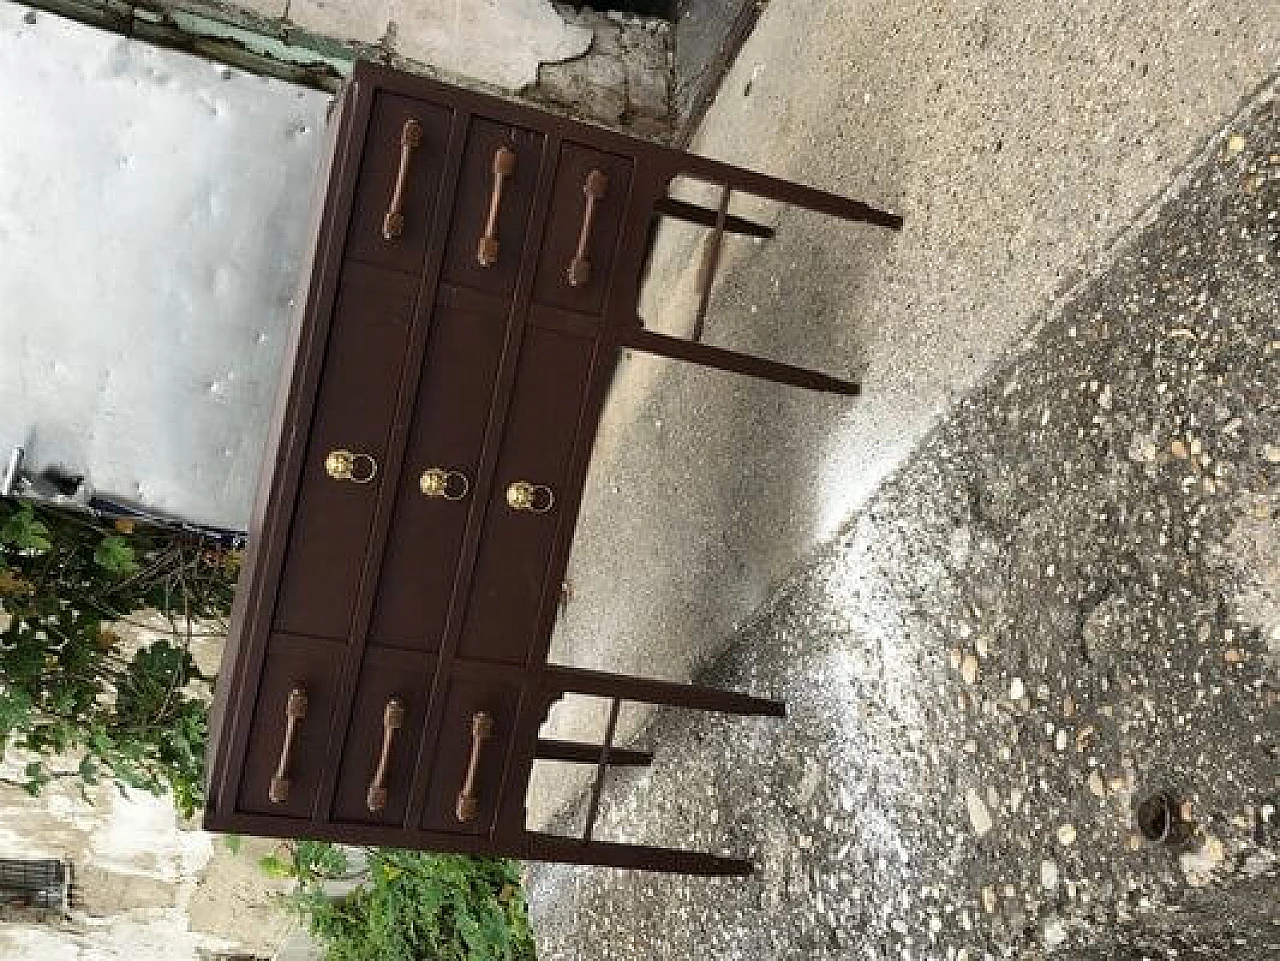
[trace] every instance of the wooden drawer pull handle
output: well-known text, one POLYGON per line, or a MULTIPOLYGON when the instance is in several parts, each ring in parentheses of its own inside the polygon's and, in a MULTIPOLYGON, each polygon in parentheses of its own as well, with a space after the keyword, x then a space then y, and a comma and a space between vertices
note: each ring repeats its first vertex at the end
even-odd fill
POLYGON ((472 717, 471 740, 471 753, 463 785, 457 799, 456 812, 457 821, 465 823, 474 820, 480 812, 480 802, 475 790, 484 744, 493 735, 494 723, 492 716, 485 712, 478 712, 472 717))
POLYGON ((383 225, 383 235, 386 240, 395 240, 403 234, 405 223, 403 211, 407 181, 414 153, 420 147, 423 137, 423 128, 418 120, 411 118, 404 122, 401 140, 401 151, 398 171, 393 191, 383 225))
POLYGON ((499 251, 499 243, 497 233, 504 183, 514 172, 516 167, 516 153, 503 145, 495 152, 493 162, 493 185, 484 233, 478 242, 477 257, 478 263, 483 267, 489 267, 497 262, 499 251))
POLYGON ((367 806, 370 812, 377 812, 385 809, 388 799, 386 780, 396 732, 404 726, 405 718, 405 709, 400 699, 392 698, 385 706, 383 720, 384 731, 378 763, 367 793, 367 806))
POLYGON ((590 242, 598 203, 606 194, 608 186, 608 178, 601 170, 593 169, 584 181, 583 190, 586 198, 583 219, 575 255, 568 267, 567 278, 570 286, 577 287, 586 284, 590 277, 590 263, 586 255, 590 242))
POLYGON ((289 773, 296 736, 301 720, 305 717, 308 706, 308 697, 303 687, 295 687, 289 694, 286 705, 286 725, 282 747, 275 773, 271 780, 268 795, 271 802, 278 804, 286 801, 290 790, 290 780, 289 773))

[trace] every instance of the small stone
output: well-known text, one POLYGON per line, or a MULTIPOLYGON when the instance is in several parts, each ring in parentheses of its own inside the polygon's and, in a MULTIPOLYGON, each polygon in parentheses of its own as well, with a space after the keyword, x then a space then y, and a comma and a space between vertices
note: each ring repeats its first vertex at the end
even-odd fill
POLYGON ((1010 812, 1016 812, 1020 806, 1025 793, 1019 788, 1014 788, 1010 790, 1009 802, 1010 812))
POLYGON ((1132 851, 1137 851, 1141 849, 1143 845, 1143 837, 1139 834, 1130 834, 1127 840, 1128 847, 1132 851))
POLYGON ((996 892, 993 886, 986 886, 981 889, 981 902, 984 909, 988 914, 992 914, 996 911, 997 905, 997 897, 996 892))
POLYGON ((1225 650, 1223 656, 1226 663, 1235 664, 1241 663, 1244 659, 1244 652, 1238 649, 1230 648, 1225 650))
POLYGON ((957 647, 952 647, 949 652, 949 661, 950 665, 953 670, 959 670, 961 667, 963 656, 961 649, 957 647))
POLYGON ((1058 751, 1063 751, 1067 746, 1069 738, 1067 731, 1064 729, 1059 729, 1055 737, 1055 749, 1058 751))
POLYGON ((976 740, 971 738, 965 741, 961 749, 967 754, 973 755, 977 753, 978 749, 978 745, 976 740))
POLYGON ((1019 701, 1024 697, 1026 692, 1024 683, 1020 677, 1015 677, 1010 681, 1009 698, 1014 701, 1019 701))
POLYGON ((931 917, 928 923, 929 931, 933 934, 939 933, 942 929, 943 925, 941 919, 936 917, 931 917))
POLYGON ((989 832, 993 826, 993 820, 986 804, 976 790, 970 788, 966 793, 965 799, 968 815, 973 831, 980 837, 989 832))
POLYGON ((1086 725, 1077 732, 1075 740, 1076 748, 1079 753, 1083 753, 1087 749, 1088 742, 1095 732, 1094 726, 1086 725))
POLYGON ((962 677, 966 683, 971 685, 975 683, 978 675, 978 661, 975 655, 971 654, 967 654, 964 658, 961 667, 961 673, 962 677))
POLYGON ((1101 774, 1096 769, 1089 775, 1087 783, 1088 788, 1093 795, 1099 798, 1105 797, 1106 791, 1106 786, 1101 774))
POLYGON ((1063 697, 1062 709, 1064 717, 1068 719, 1074 717, 1076 710, 1076 701, 1072 695, 1068 694, 1063 697))
POLYGON ((1057 919, 1053 919, 1046 922, 1043 929, 1043 939, 1046 945, 1051 948, 1059 946, 1065 942, 1067 938, 1067 931, 1063 922, 1057 919))
POLYGON ((1268 443, 1263 446, 1263 455, 1266 461, 1273 464, 1280 463, 1280 446, 1268 443))
POLYGON ((1246 144, 1246 140, 1244 136, 1239 134, 1234 134, 1229 137, 1226 147, 1226 155, 1228 159, 1233 158, 1244 150, 1246 144))
POLYGON ((1180 459, 1185 459, 1188 455, 1188 449, 1184 442, 1180 440, 1176 440, 1171 443, 1170 449, 1173 455, 1180 459))
POLYGON ((1074 844, 1077 836, 1076 828, 1070 824, 1064 824, 1057 829, 1057 838, 1060 844, 1064 846, 1070 846, 1074 844))
POLYGON ((980 635, 974 640, 975 649, 979 657, 984 658, 988 657, 989 653, 989 641, 986 636, 980 635))
POLYGON ((1048 891, 1052 891, 1056 889, 1059 881, 1059 872, 1058 867, 1055 861, 1046 859, 1041 861, 1040 868, 1040 876, 1041 886, 1048 891))

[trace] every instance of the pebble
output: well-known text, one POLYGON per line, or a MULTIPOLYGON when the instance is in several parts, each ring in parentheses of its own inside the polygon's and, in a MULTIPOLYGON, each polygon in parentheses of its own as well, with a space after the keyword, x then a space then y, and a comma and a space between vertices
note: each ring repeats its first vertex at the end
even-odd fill
POLYGON ((993 820, 986 804, 976 790, 971 789, 966 792, 965 800, 970 823, 975 833, 980 837, 989 832, 993 826, 993 820))
POLYGON ((1065 729, 1058 729, 1054 742, 1056 750, 1063 751, 1067 746, 1069 737, 1065 729))
POLYGON ((1076 703, 1073 695, 1067 694, 1063 699, 1062 709, 1065 718, 1070 718, 1074 717, 1076 710, 1076 703))
POLYGON ((997 907, 997 897, 996 892, 993 886, 986 886, 981 889, 981 900, 984 910, 989 914, 994 913, 997 907))
POLYGON ((1040 867, 1040 877, 1041 885, 1045 890, 1052 891, 1056 889, 1059 881, 1059 872, 1058 867, 1055 861, 1046 859, 1041 862, 1040 867))
POLYGON ((1067 938, 1067 931, 1065 926, 1061 920, 1053 919, 1045 924, 1043 931, 1043 936, 1045 944, 1051 948, 1059 946, 1065 942, 1067 938))
POLYGON ((966 683, 971 685, 975 683, 978 675, 978 661, 976 656, 972 654, 967 654, 964 658, 961 667, 961 673, 962 677, 966 683))
POLYGON ((1280 463, 1280 446, 1268 443, 1263 446, 1263 455, 1266 461, 1273 464, 1280 463))
POLYGON ((1076 828, 1070 824, 1064 824, 1057 829, 1057 838, 1060 844, 1064 846, 1070 846, 1074 844, 1077 836, 1076 828))
POLYGON ((1106 786, 1101 774, 1096 770, 1090 773, 1087 783, 1088 788, 1093 795, 1100 798, 1104 797, 1106 793, 1106 786))
POLYGON ((1024 697, 1026 692, 1024 683, 1021 678, 1015 676, 1010 683, 1009 694, 1009 698, 1014 701, 1019 701, 1024 697))

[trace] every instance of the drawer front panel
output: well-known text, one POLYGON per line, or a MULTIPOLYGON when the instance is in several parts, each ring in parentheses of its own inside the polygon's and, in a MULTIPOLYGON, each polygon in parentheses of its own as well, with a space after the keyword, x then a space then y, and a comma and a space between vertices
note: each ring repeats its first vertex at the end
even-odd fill
POLYGON ((405 272, 420 272, 440 190, 440 183, 450 132, 451 110, 405 97, 382 93, 375 99, 365 140, 359 178, 356 189, 347 251, 348 257, 405 272))
POLYGON ((327 759, 326 750, 335 708, 335 694, 345 648, 341 645, 312 639, 275 635, 270 639, 249 734, 237 808, 242 812, 306 818, 311 816, 327 759))
POLYGON ((552 201, 535 281, 535 301, 583 313, 599 313, 602 309, 629 194, 632 160, 572 143, 565 143, 559 156, 552 201))
POLYGON ((369 644, 428 651, 438 651, 454 581, 464 532, 481 491, 476 488, 476 478, 506 332, 507 316, 502 303, 462 289, 443 287, 437 303, 403 472, 396 493, 396 505, 383 562, 369 644), (424 488, 424 475, 433 470, 446 472, 441 489, 424 488))
POLYGON ((412 314, 414 282, 387 271, 356 265, 345 273, 335 309, 288 546, 285 554, 274 624, 281 632, 336 639, 348 638, 378 495, 388 480, 377 472, 385 457, 412 314), (353 479, 336 479, 327 471, 330 455, 343 450, 358 455, 353 464, 353 479), (374 475, 369 483, 358 483, 372 471, 374 475))
POLYGON ((420 743, 433 665, 420 654, 372 649, 366 651, 345 741, 332 818, 337 821, 378 824, 403 824, 420 743))
POLYGON ((518 690, 493 683, 452 678, 446 695, 433 760, 422 826, 427 829, 461 833, 482 834, 492 829, 497 811, 504 770, 511 747, 519 700, 518 690))
POLYGON ((443 275, 447 281, 509 297, 513 292, 526 239, 529 218, 546 139, 542 134, 478 118, 471 123, 464 152, 451 221, 443 275))
POLYGON ((591 365, 593 340, 556 330, 530 326, 526 334, 493 490, 489 493, 485 524, 460 638, 459 657, 523 665, 537 629, 539 604, 548 580, 548 566, 562 512, 571 507, 566 489, 572 450, 591 365), (525 484, 526 504, 513 485, 525 484))

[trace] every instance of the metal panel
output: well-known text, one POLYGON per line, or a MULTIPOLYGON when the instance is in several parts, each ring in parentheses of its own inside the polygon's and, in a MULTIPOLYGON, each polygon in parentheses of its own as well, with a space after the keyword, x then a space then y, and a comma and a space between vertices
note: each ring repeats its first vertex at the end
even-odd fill
POLYGON ((240 529, 247 526, 277 380, 287 321, 306 242, 307 216, 321 154, 328 95, 281 82, 250 76, 193 57, 131 41, 11 4, 0 5, 0 126, 5 132, 0 179, 0 453, 24 445, 27 471, 57 465, 86 477, 91 488, 191 520, 240 529))

